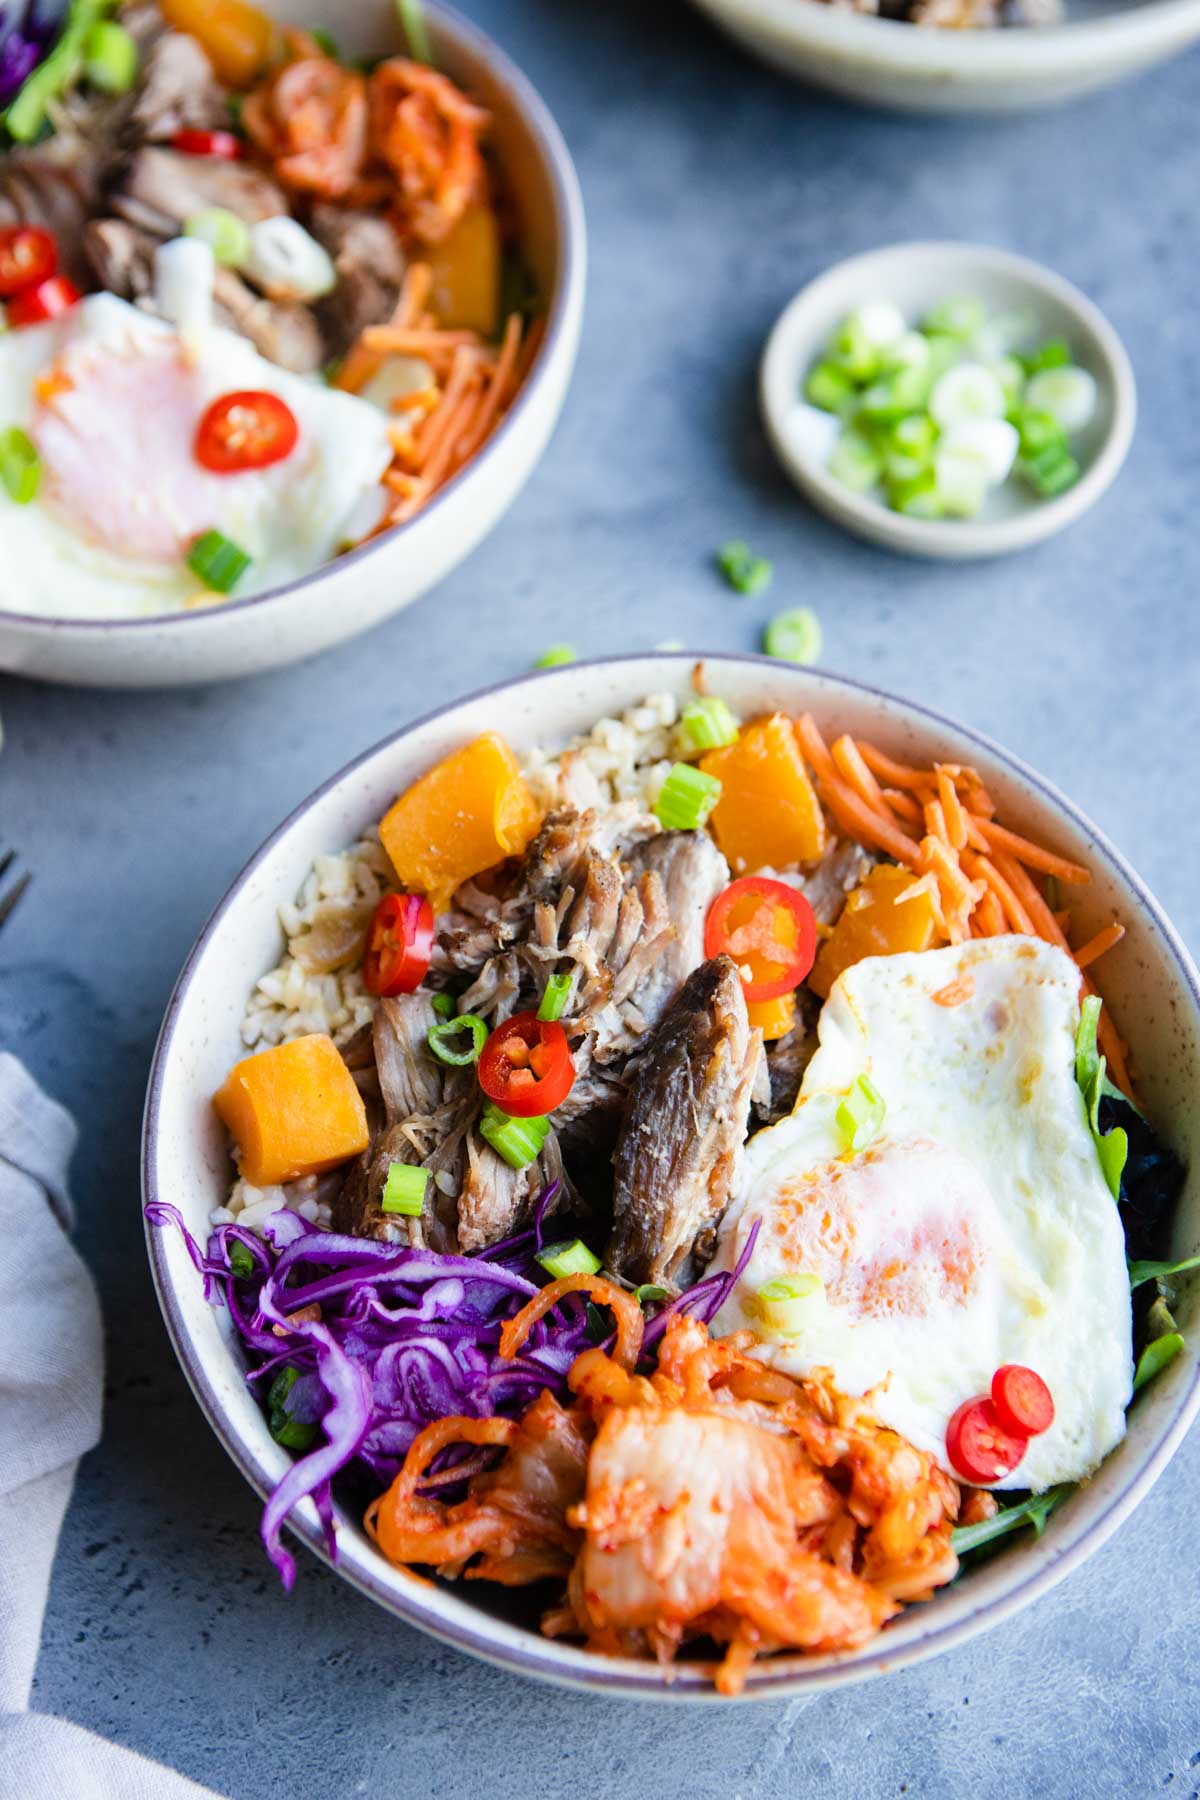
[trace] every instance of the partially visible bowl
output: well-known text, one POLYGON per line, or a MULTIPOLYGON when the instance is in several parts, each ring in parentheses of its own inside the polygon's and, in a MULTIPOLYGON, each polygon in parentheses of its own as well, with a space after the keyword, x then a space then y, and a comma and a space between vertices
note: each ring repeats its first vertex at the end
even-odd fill
MULTIPOLYGON (((257 673, 313 654, 373 626, 419 597, 465 558, 510 506, 542 454, 560 412, 577 352, 585 289, 586 237, 581 195, 569 152, 553 119, 531 84, 490 39, 441 0, 428 0, 424 8, 438 64, 484 102, 494 115, 493 140, 521 220, 522 247, 547 304, 546 330, 533 369, 505 419, 478 453, 416 517, 294 583, 253 597, 191 612, 123 620, 62 619, 0 611, 0 669, 75 685, 141 687, 198 683, 257 673)), ((342 50, 355 55, 397 54, 404 48, 392 0, 365 0, 334 19, 342 50)), ((269 0, 268 11, 282 23, 307 28, 330 23, 328 0, 269 0)))
POLYGON ((699 7, 748 49, 785 72, 858 101, 910 111, 938 113, 1013 113, 1073 99, 1125 78, 1181 52, 1200 37, 1200 0, 1066 0, 1067 22, 1060 26, 982 31, 928 28, 867 16, 811 0, 695 0, 699 7))
POLYGON ((897 244, 841 262, 804 287, 783 311, 768 337, 760 369, 760 402, 767 430, 777 455, 805 496, 836 522, 866 539, 905 553, 947 560, 979 559, 1029 547, 1073 523, 1102 496, 1116 476, 1127 454, 1136 422, 1136 388, 1130 361, 1114 329, 1086 296, 1058 275, 1027 259, 989 246, 937 241, 897 244), (807 439, 792 428, 807 374, 839 322, 858 304, 879 299, 892 300, 913 323, 938 302, 965 293, 981 298, 991 314, 1026 311, 1036 320, 1038 337, 1066 339, 1075 360, 1095 378, 1097 392, 1096 415, 1072 446, 1082 466, 1081 478, 1056 499, 1044 500, 1012 479, 991 495, 976 519, 919 519, 890 510, 880 497, 856 492, 832 475, 807 439))
MULTIPOLYGON (((694 655, 631 656, 570 666, 496 687, 450 705, 381 743, 318 789, 266 842, 220 902, 188 959, 166 1013, 152 1068, 143 1141, 143 1198, 175 1203, 193 1233, 203 1237, 211 1210, 225 1199, 232 1164, 210 1097, 242 1050, 238 1030, 247 994, 281 952, 276 906, 297 892, 316 854, 344 846, 381 815, 396 793, 440 756, 499 722, 517 748, 557 742, 657 690, 690 696, 694 655)), ((1175 1227, 1176 1255, 1195 1251, 1200 1232, 1200 975, 1149 891, 1093 825, 1036 773, 981 735, 912 703, 847 680, 756 657, 716 655, 705 659, 710 686, 741 713, 811 708, 819 721, 875 741, 901 759, 926 766, 934 758, 972 763, 1011 823, 1092 867, 1077 923, 1084 935, 1119 914, 1128 935, 1104 960, 1104 989, 1131 1049, 1153 1119, 1192 1170, 1175 1227)), ((883 1673, 965 1641, 1035 1600, 1100 1546, 1148 1492, 1200 1408, 1200 1280, 1193 1279, 1177 1310, 1188 1347, 1133 1404, 1127 1437, 1084 1489, 1057 1513, 1041 1538, 1017 1542, 925 1605, 914 1606, 872 1643, 847 1655, 764 1658, 750 1671, 748 1698, 806 1693, 883 1673)), ((614 1695, 717 1700, 703 1669, 683 1661, 668 1673, 647 1662, 597 1656, 537 1633, 538 1602, 477 1583, 453 1585, 419 1580, 387 1563, 368 1539, 357 1517, 337 1507, 338 1573, 390 1612, 449 1643, 526 1675, 614 1695)), ((199 1278, 177 1233, 150 1228, 149 1254, 168 1329, 198 1402, 245 1477, 264 1496, 291 1466, 247 1388, 226 1313, 207 1306, 199 1278)), ((320 1520, 307 1501, 295 1516, 294 1531, 315 1554, 324 1555, 320 1520)))

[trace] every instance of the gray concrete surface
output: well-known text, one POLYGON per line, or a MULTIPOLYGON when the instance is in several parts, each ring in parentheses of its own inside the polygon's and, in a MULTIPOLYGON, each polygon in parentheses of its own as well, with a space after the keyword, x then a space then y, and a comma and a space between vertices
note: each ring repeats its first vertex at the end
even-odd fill
POLYGON ((827 666, 876 680, 967 717, 1010 744, 1076 796, 1147 877, 1194 946, 1200 943, 1200 870, 1192 802, 1198 650, 1196 199, 1198 58, 1064 112, 1003 125, 876 118, 797 91, 733 53, 683 6, 474 0, 470 7, 532 73, 562 121, 580 167, 592 230, 592 281, 579 371, 553 448, 511 515, 449 582, 398 619, 319 663, 238 686, 160 696, 72 694, 1 680, 0 838, 19 845, 38 874, 33 897, 0 941, 0 1034, 82 1120, 76 1177, 82 1245, 102 1285, 111 1345, 107 1437, 82 1469, 57 1564, 34 1702, 156 1756, 240 1800, 348 1795, 735 1796, 1072 1796, 1194 1795, 1200 1785, 1200 1570, 1194 1526, 1200 1438, 1192 1437, 1141 1511, 1079 1575, 987 1640, 885 1682, 804 1703, 706 1713, 621 1706, 535 1687, 448 1652, 380 1614, 307 1558, 291 1600, 277 1589, 256 1543, 257 1507, 196 1411, 168 1348, 146 1274, 138 1210, 137 1153, 143 1081, 164 1002, 194 933, 230 877, 279 818, 332 768, 436 700, 522 668, 557 638, 595 654, 682 637, 698 647, 753 647, 774 608, 805 601, 824 619, 827 666), (795 287, 832 260, 894 238, 971 235, 1043 258, 1091 292, 1126 338, 1141 386, 1142 418, 1128 469, 1101 507, 1068 535, 1022 558, 968 570, 903 563, 845 538, 808 512, 771 463, 755 416, 753 367, 766 327, 795 287), (735 532, 775 559, 775 587, 755 600, 735 598, 709 572, 712 547, 735 532))

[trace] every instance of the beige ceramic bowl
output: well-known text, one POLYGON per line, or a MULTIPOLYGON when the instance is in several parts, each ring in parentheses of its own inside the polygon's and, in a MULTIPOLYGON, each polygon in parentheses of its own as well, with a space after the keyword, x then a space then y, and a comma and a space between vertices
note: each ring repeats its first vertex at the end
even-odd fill
POLYGON ((948 241, 896 244, 840 262, 807 285, 785 308, 768 337, 760 368, 760 404, 768 435, 781 462, 806 497, 838 524, 868 540, 905 554, 955 561, 998 556, 1039 543, 1075 522, 1103 496, 1125 461, 1136 424, 1136 387, 1130 361, 1114 329, 1095 305, 1071 283, 1030 260, 990 246, 948 241), (1074 487, 1047 501, 1013 478, 992 493, 976 518, 927 520, 896 513, 874 494, 859 494, 831 475, 807 435, 794 428, 805 379, 837 325, 857 304, 888 299, 913 323, 938 302, 960 294, 982 298, 991 317, 1016 312, 1036 322, 1035 339, 1062 337, 1096 382, 1097 402, 1094 418, 1071 442, 1083 472, 1074 487))
MULTIPOLYGON (((188 959, 168 1008, 150 1078, 143 1147, 144 1198, 177 1204, 194 1234, 204 1237, 210 1210, 224 1200, 232 1168, 210 1097, 242 1050, 237 1028, 254 980, 277 961, 282 948, 276 908, 297 892, 316 854, 344 846, 381 815, 396 793, 438 758, 484 730, 500 726, 518 748, 555 744, 656 690, 689 695, 693 657, 656 655, 575 665, 493 688, 442 709, 367 752, 303 803, 253 858, 221 901, 188 959)), ((989 740, 924 708, 856 683, 752 656, 708 657, 709 684, 743 716, 772 709, 812 710, 824 727, 866 736, 906 761, 955 760, 976 765, 1009 821, 1090 866, 1095 876, 1079 909, 1083 934, 1120 915, 1129 932, 1104 963, 1105 989, 1139 1070, 1144 1098, 1156 1122, 1194 1171, 1200 1171, 1200 975, 1154 899, 1119 854, 1062 794, 989 740)), ((926 1605, 913 1606, 877 1640, 848 1655, 767 1658, 750 1672, 748 1699, 806 1693, 883 1673, 963 1642, 1026 1606, 1080 1564, 1119 1527, 1160 1474, 1200 1406, 1200 1283, 1194 1279, 1177 1310, 1189 1348, 1134 1402, 1127 1437, 1086 1487, 1051 1519, 1042 1538, 1017 1542, 926 1605)), ((718 1701, 702 1668, 682 1663, 669 1678, 652 1663, 593 1656, 566 1642, 545 1640, 536 1629, 537 1599, 476 1584, 421 1581, 385 1562, 354 1517, 338 1509, 338 1573, 394 1615, 462 1649, 533 1677, 619 1696, 718 1701)), ((169 1332, 199 1404, 248 1481, 264 1495, 290 1466, 247 1388, 225 1313, 204 1303, 200 1281, 176 1231, 148 1230, 149 1255, 169 1332)), ((1181 1204, 1173 1246, 1180 1257, 1200 1245, 1200 1181, 1194 1173, 1181 1204)), ((315 1554, 324 1554, 319 1520, 307 1502, 295 1517, 295 1532, 315 1554)))
POLYGON ((968 31, 923 28, 862 15, 811 0, 695 0, 702 10, 747 48, 787 73, 860 102, 913 111, 936 113, 1014 113, 1076 98, 1129 76, 1179 53, 1200 37, 1200 0, 1065 0, 1067 23, 1053 28, 968 31))
MULTIPOLYGON (((424 593, 467 556, 510 506, 546 447, 564 399, 578 344, 585 284, 586 246, 582 203, 572 162, 561 135, 534 88, 489 39, 440 0, 427 0, 424 8, 438 64, 482 99, 494 115, 493 141, 520 211, 523 249, 547 303, 547 328, 533 371, 504 421, 482 450, 416 518, 286 587, 203 611, 115 621, 45 618, 0 611, 0 669, 80 685, 141 687, 203 682, 250 674, 306 657, 373 626, 424 593)), ((268 0, 272 17, 299 26, 333 25, 344 53, 397 54, 404 48, 393 0, 365 0, 332 16, 327 0, 268 0)))

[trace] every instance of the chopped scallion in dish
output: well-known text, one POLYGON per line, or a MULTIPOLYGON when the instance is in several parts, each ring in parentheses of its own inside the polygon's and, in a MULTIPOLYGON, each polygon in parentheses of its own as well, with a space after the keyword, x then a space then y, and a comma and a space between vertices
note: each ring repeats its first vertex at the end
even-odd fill
POLYGON ((0 480, 10 498, 18 504, 25 505, 33 500, 38 490, 41 476, 41 464, 36 448, 26 433, 20 428, 13 426, 0 433, 0 480))
POLYGON ((537 1014, 539 1020, 545 1022, 554 1022, 561 1018, 571 986, 571 975, 564 973, 556 973, 549 977, 537 1014))
POLYGON ((535 1259, 548 1274, 557 1279, 576 1274, 595 1274, 601 1269, 601 1261, 580 1238, 548 1246, 536 1253, 535 1259))
POLYGON ((700 751, 718 748, 734 743, 739 735, 738 723, 727 703, 719 697, 701 697, 687 704, 681 712, 681 726, 691 749, 700 751))
POLYGON ((222 594, 229 594, 251 563, 251 557, 235 543, 216 530, 211 530, 202 534, 194 543, 186 559, 187 565, 209 588, 222 594))
POLYGON ((389 1168, 380 1204, 381 1210, 386 1214, 420 1217, 429 1180, 429 1170, 394 1160, 389 1168))
POLYGON ((671 769, 660 791, 654 806, 655 815, 665 830, 695 830, 702 826, 720 797, 721 783, 717 778, 685 763, 675 763, 671 769))

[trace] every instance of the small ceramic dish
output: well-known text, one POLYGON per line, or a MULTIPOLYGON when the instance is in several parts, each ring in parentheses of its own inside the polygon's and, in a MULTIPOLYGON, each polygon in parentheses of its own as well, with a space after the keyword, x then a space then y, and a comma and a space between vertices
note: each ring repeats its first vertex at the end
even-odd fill
MULTIPOLYGON (((377 820, 398 792, 448 751, 499 725, 517 750, 555 746, 656 691, 690 699, 695 655, 620 657, 531 675, 457 701, 382 742, 332 778, 296 809, 249 862, 214 912, 189 956, 168 1007, 151 1070, 143 1143, 143 1198, 177 1205, 193 1235, 204 1239, 213 1207, 224 1204, 233 1164, 210 1098, 244 1048, 238 1031, 250 989, 282 952, 278 907, 297 893, 317 855, 345 846, 377 820)), ((1013 826, 1090 865, 1094 878, 1081 895, 1075 923, 1083 936, 1119 915, 1128 931, 1104 962, 1104 990, 1138 1069, 1142 1094, 1157 1126, 1192 1171, 1175 1220, 1173 1255, 1189 1254, 1200 1241, 1200 975, 1150 892, 1104 837, 1061 793, 990 740, 929 710, 858 683, 760 657, 714 655, 705 659, 708 685, 741 715, 811 710, 822 727, 869 738, 898 758, 925 766, 936 759, 972 764, 1013 826)), ((1026 1535, 850 1654, 764 1657, 749 1673, 747 1699, 810 1693, 888 1672, 963 1642, 1025 1607, 1099 1548, 1148 1492, 1200 1408, 1200 1278, 1191 1278, 1175 1308, 1186 1347, 1132 1405, 1126 1437, 1082 1489, 1055 1515, 1040 1538, 1026 1535)), ((721 1703, 705 1665, 684 1661, 666 1670, 651 1662, 590 1654, 572 1643, 539 1635, 539 1591, 425 1580, 387 1562, 366 1535, 358 1513, 335 1501, 339 1575, 388 1611, 440 1639, 519 1673, 612 1696, 721 1703)), ((210 1306, 178 1232, 150 1227, 147 1248, 170 1336, 199 1404, 234 1461, 261 1496, 273 1489, 291 1465, 244 1380, 244 1365, 226 1312, 210 1306)), ((317 1556, 326 1555, 321 1525, 311 1501, 292 1515, 291 1531, 317 1556)))
POLYGON ((1110 486, 1127 454, 1136 422, 1136 388, 1130 361, 1117 335, 1099 310, 1073 285, 1028 259, 989 246, 936 241, 898 244, 841 262, 803 288, 783 311, 768 337, 760 368, 760 404, 770 440, 783 465, 806 497, 836 522, 860 536, 899 552, 945 560, 979 559, 1026 548, 1053 535, 1082 516, 1110 486), (961 295, 978 296, 991 314, 1028 313, 1040 338, 1063 337, 1074 358, 1096 381, 1097 403, 1091 422, 1071 443, 1083 471, 1077 483, 1055 499, 1043 499, 1012 478, 990 494, 980 515, 969 519, 919 519, 893 511, 878 496, 856 492, 829 473, 820 448, 800 424, 805 380, 836 326, 856 306, 871 300, 890 300, 913 323, 938 302, 961 295))
POLYGON ((929 113, 1013 113, 1062 102, 1092 92, 1180 53, 1200 36, 1200 0, 1066 0, 1066 18, 1061 26, 989 30, 936 29, 870 16, 813 0, 696 0, 696 4, 737 41, 782 71, 863 103, 929 113))
MULTIPOLYGON (((575 360, 582 316, 586 265, 586 237, 581 196, 571 158, 557 127, 535 89, 494 43, 440 0, 427 0, 424 10, 437 64, 486 105, 493 117, 491 138, 519 213, 522 247, 546 303, 546 329, 533 367, 509 412, 483 447, 418 515, 292 583, 248 598, 190 612, 119 619, 56 618, 0 611, 0 669, 77 686, 147 687, 206 682, 253 674, 307 657, 377 624, 419 597, 461 562, 505 513, 538 462, 559 415, 575 360)), ((268 0, 268 11, 281 24, 307 29, 333 24, 347 55, 396 55, 404 49, 393 0, 372 0, 332 13, 327 0, 268 0)))

